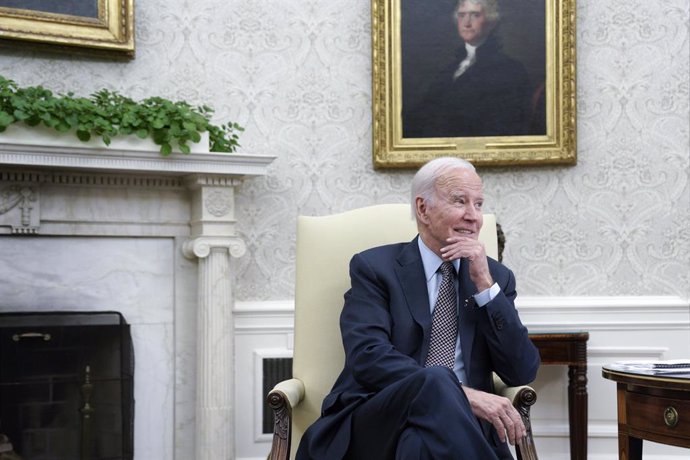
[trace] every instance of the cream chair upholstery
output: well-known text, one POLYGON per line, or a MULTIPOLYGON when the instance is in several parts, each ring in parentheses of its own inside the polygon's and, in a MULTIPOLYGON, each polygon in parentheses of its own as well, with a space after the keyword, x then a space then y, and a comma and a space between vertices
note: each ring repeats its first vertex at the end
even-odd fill
MULTIPOLYGON (((344 354, 339 327, 339 317, 343 304, 343 295, 350 288, 349 261, 355 253, 376 246, 391 243, 409 241, 418 233, 409 204, 386 204, 357 209, 339 214, 320 217, 299 216, 298 220, 297 237, 293 378, 278 384, 268 395, 268 402, 275 414, 274 436, 270 459, 293 459, 300 439, 306 428, 318 418, 322 402, 343 367, 344 354)), ((486 214, 479 239, 484 243, 488 255, 496 259, 498 250, 495 216, 486 214)), ((519 402, 518 408, 529 425, 529 407, 537 398, 530 387, 522 387, 518 390, 510 389, 510 399, 519 402)), ((537 459, 522 453, 522 460, 537 459)), ((530 429, 529 444, 534 452, 530 429)))

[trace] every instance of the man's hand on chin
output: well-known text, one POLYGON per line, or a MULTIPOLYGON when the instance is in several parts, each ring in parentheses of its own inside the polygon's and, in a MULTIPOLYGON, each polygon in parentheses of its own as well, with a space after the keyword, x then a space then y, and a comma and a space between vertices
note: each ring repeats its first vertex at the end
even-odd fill
POLYGON ((443 260, 450 261, 461 258, 469 260, 469 273, 470 277, 475 284, 479 292, 489 288, 494 282, 489 271, 484 244, 474 238, 459 236, 451 236, 446 241, 447 245, 441 249, 441 252, 443 260))

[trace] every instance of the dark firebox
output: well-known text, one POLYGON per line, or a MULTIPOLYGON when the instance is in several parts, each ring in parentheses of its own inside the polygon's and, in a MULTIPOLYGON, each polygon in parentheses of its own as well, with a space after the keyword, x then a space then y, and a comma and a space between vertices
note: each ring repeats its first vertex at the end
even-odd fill
POLYGON ((0 313, 0 432, 8 438, 17 454, 24 460, 130 460, 133 456, 133 424, 134 410, 133 387, 134 358, 129 326, 121 314, 114 312, 82 313, 73 312, 47 313, 27 313, 0 313))

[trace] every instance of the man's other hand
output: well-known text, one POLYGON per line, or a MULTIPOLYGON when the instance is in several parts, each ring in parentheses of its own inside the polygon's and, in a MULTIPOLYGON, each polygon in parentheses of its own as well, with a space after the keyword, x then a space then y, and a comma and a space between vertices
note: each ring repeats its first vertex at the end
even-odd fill
POLYGON ((479 418, 490 422, 495 428, 502 442, 506 442, 506 436, 511 445, 520 444, 527 433, 526 429, 518 412, 513 406, 508 398, 473 389, 463 385, 462 387, 470 403, 473 413, 479 418))

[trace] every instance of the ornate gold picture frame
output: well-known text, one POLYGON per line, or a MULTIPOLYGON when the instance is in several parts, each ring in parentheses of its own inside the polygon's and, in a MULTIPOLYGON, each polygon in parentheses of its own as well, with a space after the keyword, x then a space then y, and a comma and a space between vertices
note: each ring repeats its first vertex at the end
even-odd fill
POLYGON ((31 42, 40 46, 77 48, 126 57, 134 56, 134 15, 133 0, 76 0, 66 1, 44 0, 0 0, 0 39, 15 41, 31 42))
POLYGON ((576 160, 576 71, 575 0, 497 0, 497 16, 490 34, 477 44, 472 69, 460 71, 460 64, 472 54, 461 37, 460 18, 470 14, 460 10, 458 0, 372 0, 373 146, 373 163, 375 168, 415 168, 438 156, 459 156, 478 166, 545 164, 574 164, 576 160), (464 77, 475 81, 469 90, 458 90, 454 83, 464 77), (493 66, 484 62, 494 49, 493 66))

